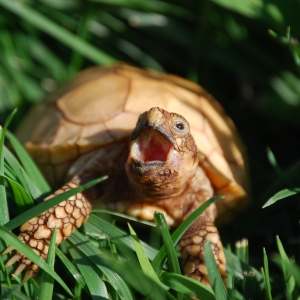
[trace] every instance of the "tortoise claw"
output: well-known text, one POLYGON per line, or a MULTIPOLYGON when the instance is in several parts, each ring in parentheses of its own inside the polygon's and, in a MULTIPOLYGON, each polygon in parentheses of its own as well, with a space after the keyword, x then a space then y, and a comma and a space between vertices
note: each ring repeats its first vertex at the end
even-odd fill
MULTIPOLYGON (((39 267, 33 263, 22 254, 19 252, 15 252, 15 254, 6 262, 5 267, 6 268, 7 268, 15 264, 15 263, 19 263, 18 267, 16 269, 12 275, 13 278, 15 278, 21 274, 25 269, 26 271, 22 281, 23 284, 29 280, 29 279, 37 274, 39 270, 39 267)), ((15 250, 15 248, 11 246, 10 246, 4 250, 2 254, 3 255, 5 255, 14 250, 15 250)))
POLYGON ((23 284, 27 282, 30 278, 34 276, 35 274, 33 270, 27 270, 24 277, 22 281, 23 284))
POLYGON ((17 277, 20 273, 21 274, 22 271, 26 268, 26 264, 22 263, 21 263, 12 275, 13 277, 17 277))
MULTIPOLYGON (((11 257, 9 261, 5 264, 5 268, 8 268, 9 267, 20 260, 21 259, 21 255, 18 253, 17 253, 12 257, 11 257)), ((7 250, 11 247, 8 247, 3 253, 2 255, 7 254, 9 252, 11 251, 6 252, 8 251, 7 250)))
POLYGON ((3 256, 9 253, 14 250, 16 249, 12 246, 7 247, 2 253, 2 257, 3 256))

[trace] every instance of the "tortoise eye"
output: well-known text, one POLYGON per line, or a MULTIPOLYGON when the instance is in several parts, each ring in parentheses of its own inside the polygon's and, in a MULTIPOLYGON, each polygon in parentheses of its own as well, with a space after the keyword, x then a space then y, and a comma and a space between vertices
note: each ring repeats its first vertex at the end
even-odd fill
POLYGON ((184 121, 186 120, 179 119, 178 121, 178 119, 173 123, 173 127, 177 133, 181 134, 185 134, 189 133, 189 126, 187 122, 184 121))
POLYGON ((176 126, 177 129, 181 131, 185 129, 185 127, 183 123, 181 122, 176 122, 175 126, 176 126))

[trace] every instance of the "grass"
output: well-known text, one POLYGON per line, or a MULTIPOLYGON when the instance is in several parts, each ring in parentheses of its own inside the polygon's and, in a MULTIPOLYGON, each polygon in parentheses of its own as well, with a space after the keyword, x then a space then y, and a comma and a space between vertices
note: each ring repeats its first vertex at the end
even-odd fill
MULTIPOLYGON (((249 264, 249 255, 248 244, 245 240, 237 244, 234 251, 227 249, 226 253, 228 268, 227 289, 225 288, 208 244, 205 249, 206 262, 212 284, 212 290, 197 282, 181 275, 175 246, 184 232, 197 217, 203 211, 213 202, 220 200, 219 196, 204 204, 170 235, 169 230, 162 214, 156 213, 156 221, 163 243, 161 248, 157 251, 150 243, 141 242, 131 225, 127 233, 117 227, 109 220, 103 219, 103 215, 110 213, 104 211, 99 215, 92 215, 83 230, 77 231, 59 249, 55 249, 53 242, 50 242, 50 253, 47 263, 41 260, 12 234, 7 230, 13 230, 29 219, 62 201, 66 197, 99 182, 100 178, 79 188, 69 191, 50 200, 36 205, 0 227, 0 237, 7 245, 11 245, 23 252, 26 256, 40 266, 45 271, 36 279, 31 279, 22 286, 21 282, 22 278, 17 278, 17 283, 12 283, 9 275, 13 269, 4 270, 4 262, 0 263, 3 278, 1 282, 2 290, 2 299, 33 299, 40 297, 39 299, 81 299, 87 295, 93 299, 142 299, 186 299, 187 295, 195 294, 202 299, 247 299, 254 296, 258 299, 272 299, 272 287, 275 283, 268 266, 269 262, 265 248, 261 254, 264 266, 259 271, 249 264), (60 263, 57 272, 53 269, 55 253, 60 263)), ((4 162, 4 175, 12 189, 18 189, 18 195, 26 202, 28 198, 33 199, 31 190, 37 190, 41 183, 29 182, 30 178, 23 166, 16 161, 11 165, 5 161, 11 161, 11 152, 2 145, 4 162), (24 179, 27 178, 26 183, 23 187, 24 179)), ((281 270, 282 279, 285 283, 285 295, 289 295, 287 299, 298 299, 300 286, 299 267, 293 260, 289 259, 279 238, 277 236, 278 254, 272 260, 278 265, 281 270)), ((18 159, 25 162, 28 158, 26 152, 16 151, 25 156, 18 159)), ((3 199, 6 190, 11 190, 4 185, 3 199)), ((6 123, 1 133, 5 135, 6 123)), ((18 149, 22 147, 14 141, 18 149)), ((37 177, 42 181, 42 174, 37 177)), ((7 255, 2 259, 7 261, 7 255)), ((35 168, 34 173, 39 171, 35 168)))
MULTIPOLYGON (((191 290, 208 299, 299 299, 300 280, 299 275, 299 213, 299 161, 300 97, 299 5, 296 1, 269 0, 246 1, 218 0, 192 1, 73 0, 58 1, 36 0, 0 0, 0 125, 9 124, 9 129, 13 131, 28 108, 83 68, 96 64, 103 64, 119 60, 180 75, 200 83, 218 99, 235 122, 247 147, 252 184, 253 205, 247 212, 220 230, 226 250, 228 276, 226 291, 222 285, 211 261, 213 290, 207 289, 180 274, 174 247, 184 229, 173 232, 170 238, 161 216, 157 216, 160 230, 155 230, 149 224, 150 237, 142 230, 136 230, 136 221, 128 220, 136 232, 115 224, 116 216, 108 212, 95 212, 87 224, 60 247, 55 249, 55 268, 49 263, 38 261, 50 277, 40 276, 22 286, 21 279, 11 280, 12 267, 6 272, 0 259, 0 299, 34 299, 40 292, 44 299, 72 299, 90 298, 95 299, 186 299, 191 290), (9 114, 18 107, 11 121, 9 114)), ((0 248, 5 249, 4 241, 22 247, 10 230, 18 233, 17 226, 46 208, 46 203, 38 204, 51 189, 4 125, 0 141, 0 248), (3 144, 4 134, 15 150, 14 156, 3 144)), ((62 201, 58 198, 50 201, 62 201)))
MULTIPOLYGON (((142 245, 130 225, 130 235, 117 229, 110 223, 93 215, 86 227, 89 235, 85 236, 77 232, 66 242, 68 249, 68 254, 74 262, 78 270, 72 266, 69 258, 58 250, 58 255, 67 270, 72 271, 71 275, 75 282, 82 288, 94 299, 98 297, 108 298, 109 290, 113 288, 113 294, 123 299, 137 299, 132 294, 132 289, 138 294, 149 297, 149 299, 175 299, 165 282, 171 281, 173 286, 177 281, 179 285, 175 288, 179 300, 185 294, 194 292, 200 297, 207 294, 212 298, 213 292, 195 281, 189 279, 189 287, 184 284, 186 280, 180 273, 177 256, 174 247, 184 232, 203 210, 211 203, 221 198, 217 197, 206 203, 196 211, 170 236, 163 214, 157 214, 157 224, 162 228, 161 233, 165 245, 159 252, 149 245, 142 245), (170 272, 162 271, 166 258, 168 257, 170 272), (133 256, 132 249, 136 252, 138 260, 133 256), (169 277, 176 271, 177 277, 169 277), (98 240, 91 237, 104 236, 98 240), (95 246, 94 242, 105 245, 95 246), (159 277, 164 274, 163 280, 159 277), (116 247, 120 243, 120 248, 116 247), (146 247, 147 253, 143 248, 146 247), (149 259, 153 260, 151 264, 149 259)), ((95 180, 85 185, 60 195, 46 202, 42 202, 0 227, 0 234, 3 241, 19 250, 44 270, 39 279, 39 290, 34 290, 35 283, 33 279, 26 283, 25 292, 22 297, 26 296, 30 299, 36 298, 38 292, 39 299, 52 299, 52 292, 57 297, 54 287, 54 279, 65 291, 64 299, 67 299, 67 295, 74 297, 66 282, 53 269, 55 248, 53 242, 49 242, 51 251, 47 262, 43 261, 8 231, 14 229, 31 218, 62 201, 67 197, 93 185, 100 181, 95 180)), ((26 199, 31 196, 28 185, 21 187, 21 183, 16 172, 5 163, 4 174, 8 174, 6 178, 11 186, 19 186, 19 196, 26 199)), ((15 291, 11 285, 11 281, 2 264, 1 265, 5 279, 2 284, 5 300, 9 295, 16 297, 15 291)), ((20 165, 13 165, 16 170, 24 168, 20 165)), ((76 299, 81 299, 81 292, 76 299)), ((5 134, 5 126, 1 134, 5 134)), ((36 185, 33 181, 29 185, 36 185)), ((215 262, 211 254, 211 261, 215 262)), ((27 160, 24 156, 21 160, 27 160)), ((5 148, 7 153, 11 153, 5 148)))

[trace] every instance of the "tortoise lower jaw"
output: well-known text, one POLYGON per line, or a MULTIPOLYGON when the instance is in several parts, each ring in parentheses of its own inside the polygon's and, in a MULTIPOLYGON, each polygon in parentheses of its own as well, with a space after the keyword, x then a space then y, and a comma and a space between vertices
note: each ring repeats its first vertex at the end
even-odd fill
MULTIPOLYGON (((165 199, 179 194, 185 185, 182 185, 181 180, 178 181, 182 174, 182 165, 183 167, 182 157, 179 152, 176 151, 172 145, 169 143, 168 147, 165 146, 165 154, 154 154, 151 159, 153 160, 141 159, 141 157, 147 158, 147 155, 143 156, 144 155, 140 150, 132 151, 130 153, 126 165, 126 171, 128 178, 134 189, 144 201, 163 199, 165 199), (164 155, 164 161, 159 159, 164 155)), ((139 150, 139 144, 132 143, 131 149, 138 148, 139 150)), ((164 146, 156 146, 159 148, 164 146)))
MULTIPOLYGON (((132 167, 137 170, 147 169, 151 168, 155 168, 164 167, 166 163, 165 161, 158 161, 160 160, 153 161, 149 161, 145 162, 136 160, 137 159, 132 158, 131 163, 132 167)), ((140 174, 145 173, 140 171, 139 171, 140 174)))
POLYGON ((126 166, 126 171, 129 181, 133 187, 135 191, 139 194, 140 200, 145 201, 150 201, 154 200, 165 199, 178 194, 181 189, 176 182, 181 173, 168 162, 154 161, 145 163, 140 161, 136 161, 133 157, 129 157, 126 166))

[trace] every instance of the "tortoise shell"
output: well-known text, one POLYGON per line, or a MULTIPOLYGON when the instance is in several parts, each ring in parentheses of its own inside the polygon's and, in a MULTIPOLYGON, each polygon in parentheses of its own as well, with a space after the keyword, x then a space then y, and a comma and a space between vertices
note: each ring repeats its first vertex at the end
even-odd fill
POLYGON ((93 67, 81 72, 74 78, 49 96, 31 110, 20 127, 17 134, 52 186, 56 187, 62 183, 70 166, 82 155, 90 151, 121 140, 130 135, 136 124, 139 115, 153 107, 159 107, 165 110, 183 115, 190 124, 191 132, 196 142, 201 158, 200 165, 205 171, 217 195, 225 195, 224 200, 217 203, 218 209, 218 220, 222 222, 229 220, 235 212, 246 206, 248 202, 247 193, 247 174, 245 166, 245 149, 239 137, 232 121, 226 114, 218 102, 200 86, 177 76, 164 74, 151 70, 143 70, 120 63, 104 67, 93 67))

